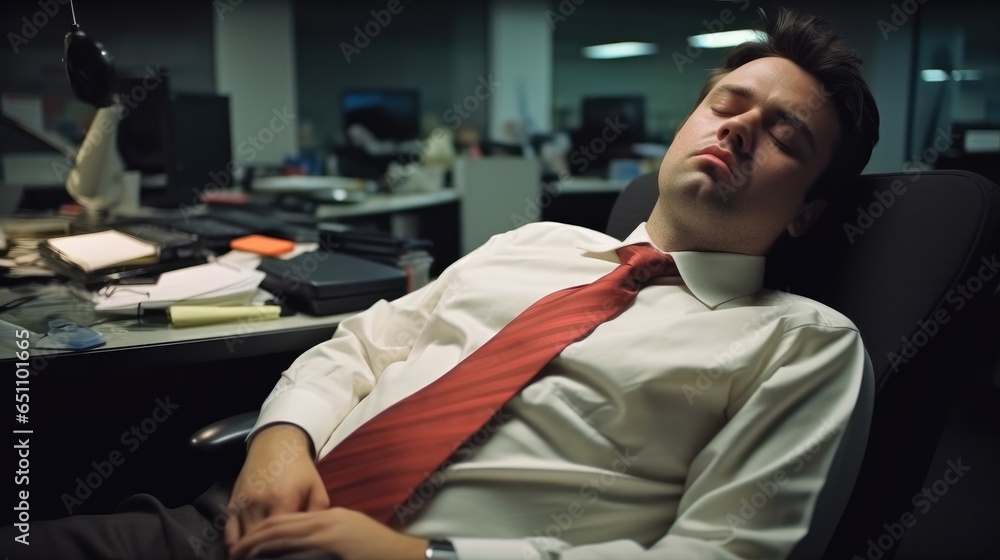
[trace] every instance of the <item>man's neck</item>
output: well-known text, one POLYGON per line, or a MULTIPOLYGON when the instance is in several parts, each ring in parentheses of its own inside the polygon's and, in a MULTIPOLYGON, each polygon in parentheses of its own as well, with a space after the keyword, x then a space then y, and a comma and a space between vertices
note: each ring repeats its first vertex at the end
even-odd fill
POLYGON ((659 201, 645 224, 646 231, 654 245, 665 252, 687 251, 731 253, 759 256, 766 255, 771 246, 755 247, 748 243, 749 238, 753 237, 737 231, 727 231, 726 223, 720 223, 716 230, 707 235, 701 230, 686 228, 676 220, 672 220, 663 212, 659 212, 659 201))

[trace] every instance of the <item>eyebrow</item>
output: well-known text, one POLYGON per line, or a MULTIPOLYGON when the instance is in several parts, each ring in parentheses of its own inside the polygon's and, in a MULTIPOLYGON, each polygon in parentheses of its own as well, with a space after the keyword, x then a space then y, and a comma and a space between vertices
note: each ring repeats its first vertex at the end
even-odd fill
MULTIPOLYGON (((783 105, 776 106, 776 111, 780 117, 802 132, 811 148, 813 152, 817 152, 817 148, 814 135, 807 123, 795 116, 791 109, 783 105)), ((739 97, 752 100, 756 98, 755 92, 751 89, 747 87, 735 84, 722 84, 717 89, 739 97)))

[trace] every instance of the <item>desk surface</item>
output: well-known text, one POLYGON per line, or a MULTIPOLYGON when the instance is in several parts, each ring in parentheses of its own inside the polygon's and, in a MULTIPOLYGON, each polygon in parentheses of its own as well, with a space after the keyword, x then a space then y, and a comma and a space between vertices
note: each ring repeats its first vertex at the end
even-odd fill
MULTIPOLYGON (((93 305, 74 297, 65 286, 55 283, 0 288, 0 305, 29 294, 40 295, 36 300, 0 314, 0 319, 39 333, 48 332, 47 319, 65 318, 82 325, 91 325, 107 339, 107 345, 89 351, 71 352, 34 349, 31 355, 54 360, 69 360, 75 363, 100 365, 105 360, 132 360, 157 361, 158 365, 179 364, 260 355, 276 352, 307 348, 329 338, 340 321, 352 314, 313 317, 301 314, 269 321, 246 321, 199 327, 175 328, 164 325, 140 323, 137 318, 95 314, 93 305)), ((426 192, 379 194, 357 204, 322 204, 317 211, 317 218, 336 218, 402 212, 459 201, 462 195, 453 188, 426 192)), ((628 181, 612 181, 581 177, 576 177, 558 186, 561 194, 573 194, 619 192, 628 181)), ((0 340, 0 361, 14 360, 12 341, 0 340)))
POLYGON ((459 200, 460 196, 452 187, 438 190, 425 192, 376 194, 359 203, 345 204, 325 203, 318 206, 316 212, 316 219, 339 218, 408 211, 447 203, 459 200))
MULTIPOLYGON (((92 304, 75 298, 64 285, 49 283, 0 288, 0 304, 31 294, 39 297, 0 314, 0 319, 45 333, 47 320, 61 316, 81 324, 99 322, 92 327, 106 336, 107 345, 90 351, 54 353, 31 347, 26 376, 30 397, 20 417, 10 420, 14 429, 31 430, 31 507, 32 521, 65 516, 69 510, 63 496, 77 496, 72 513, 107 513, 127 497, 143 491, 187 504, 213 482, 234 475, 240 459, 221 452, 210 459, 188 445, 191 434, 202 427, 226 417, 258 408, 286 367, 306 349, 329 338, 344 315, 313 317, 298 315, 270 321, 234 323, 180 329, 139 323, 136 319, 94 313, 92 304), (113 476, 101 470, 100 486, 91 486, 84 495, 75 493, 77 479, 93 479, 95 466, 111 457, 125 458, 114 463, 113 476), (158 406, 168 415, 164 418, 150 413, 158 406), (163 473, 185 473, 181 476, 163 476, 163 473)), ((13 332, 0 333, 0 363, 14 374, 13 332)))
MULTIPOLYGON (((32 300, 0 315, 0 319, 39 333, 48 332, 47 323, 50 319, 63 318, 90 327, 104 336, 108 343, 92 350, 67 352, 33 347, 39 342, 32 339, 31 357, 44 361, 70 361, 81 366, 107 366, 127 362, 134 364, 151 363, 158 366, 179 365, 305 349, 330 338, 340 321, 352 313, 315 317, 302 314, 271 320, 248 320, 197 327, 175 328, 165 324, 163 318, 141 320, 136 317, 96 313, 92 304, 74 296, 66 286, 58 283, 46 283, 0 288, 0 304, 25 296, 37 296, 32 300)), ((14 360, 13 334, 0 335, 12 340, 0 340, 0 361, 14 360)))
MULTIPOLYGON (((350 217, 410 211, 461 200, 462 194, 454 188, 445 188, 434 191, 386 193, 372 195, 363 202, 348 204, 324 203, 317 207, 316 218, 320 219, 350 217)), ((558 190, 562 194, 618 193, 629 184, 631 180, 611 180, 589 177, 574 177, 559 183, 558 190)))
POLYGON ((561 194, 587 194, 610 193, 620 193, 632 180, 617 180, 580 176, 574 176, 558 183, 558 192, 561 194))

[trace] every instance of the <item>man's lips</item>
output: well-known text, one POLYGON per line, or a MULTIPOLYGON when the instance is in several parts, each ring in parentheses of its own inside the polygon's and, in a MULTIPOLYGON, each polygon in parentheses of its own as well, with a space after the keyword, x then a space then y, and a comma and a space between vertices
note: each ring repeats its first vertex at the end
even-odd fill
POLYGON ((735 166, 735 158, 732 153, 718 146, 709 146, 699 151, 696 156, 702 156, 706 159, 713 162, 719 167, 725 169, 731 179, 736 177, 733 170, 735 166))

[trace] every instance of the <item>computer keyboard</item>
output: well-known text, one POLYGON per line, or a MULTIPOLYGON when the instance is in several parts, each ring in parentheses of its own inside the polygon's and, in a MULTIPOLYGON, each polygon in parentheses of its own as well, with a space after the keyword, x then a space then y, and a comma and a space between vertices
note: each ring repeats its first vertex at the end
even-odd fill
POLYGON ((253 229, 227 222, 211 216, 196 216, 188 218, 176 219, 169 224, 178 229, 196 235, 202 245, 213 252, 222 252, 227 251, 231 240, 256 233, 253 229))
POLYGON ((170 223, 174 227, 195 234, 202 238, 209 238, 213 239, 227 237, 231 239, 255 233, 254 228, 250 228, 224 221, 211 216, 197 216, 189 218, 175 220, 170 223))
POLYGON ((226 208, 214 208, 210 209, 208 216, 243 227, 254 233, 299 242, 314 242, 318 240, 318 234, 315 228, 311 228, 288 223, 281 219, 242 209, 224 207, 226 208))
POLYGON ((160 224, 152 223, 131 223, 115 225, 113 229, 152 243, 162 245, 176 245, 189 244, 196 241, 197 237, 190 233, 177 230, 160 224))
POLYGON ((199 242, 199 237, 189 232, 182 231, 163 224, 151 222, 134 222, 114 225, 113 229, 158 246, 160 261, 179 259, 185 259, 200 256, 204 252, 204 248, 199 242))

